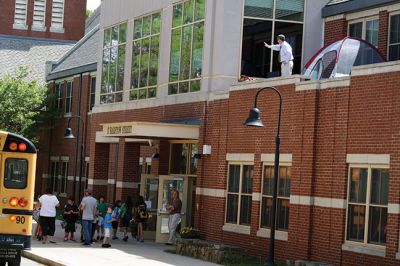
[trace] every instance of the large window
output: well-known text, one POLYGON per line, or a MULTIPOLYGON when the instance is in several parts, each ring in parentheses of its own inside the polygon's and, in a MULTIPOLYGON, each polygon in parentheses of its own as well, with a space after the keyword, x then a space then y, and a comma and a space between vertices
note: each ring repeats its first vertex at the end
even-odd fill
POLYGON ((136 100, 156 97, 157 93, 157 78, 159 54, 161 18, 161 14, 159 12, 144 17, 138 18, 134 20, 134 32, 133 36, 132 59, 131 84, 130 100, 136 100))
POLYGON ((54 94, 55 99, 55 103, 54 105, 56 109, 61 109, 63 106, 63 97, 64 85, 64 81, 60 81, 62 82, 56 82, 55 85, 55 96, 54 94))
POLYGON ((4 187, 10 189, 22 189, 26 188, 28 180, 27 176, 28 172, 28 161, 25 159, 12 158, 8 158, 5 162, 5 170, 4 183, 4 187))
POLYGON ((378 41, 379 23, 379 19, 374 19, 368 18, 370 19, 364 19, 360 21, 356 22, 349 22, 349 31, 348 35, 352 37, 357 37, 363 39, 372 44, 376 47, 378 47, 378 41))
MULTIPOLYGON (((280 166, 279 171, 277 198, 276 223, 276 228, 279 230, 288 230, 289 220, 290 187, 291 187, 291 166, 280 166)), ((274 173, 274 165, 264 165, 263 179, 262 194, 261 217, 261 227, 271 228, 272 223, 272 210, 273 183, 274 173)))
POLYGON ((242 48, 241 74, 246 76, 261 77, 271 77, 278 76, 280 71, 279 53, 271 51, 264 46, 264 42, 277 44, 276 36, 280 34, 284 34, 288 43, 292 46, 294 61, 294 65, 293 74, 299 74, 301 70, 302 38, 303 31, 304 9, 304 0, 267 0, 263 1, 257 0, 244 0, 244 16, 243 25, 242 48))
POLYGON ((123 88, 124 78, 125 60, 126 38, 127 24, 124 23, 104 30, 103 56, 102 77, 100 96, 100 104, 108 103, 121 102, 123 99, 123 88))
POLYGON ((181 93, 196 92, 200 90, 200 83, 202 71, 203 43, 204 26, 205 4, 205 0, 189 0, 173 6, 173 16, 171 44, 170 67, 168 94, 171 95, 181 93))
POLYGON ((90 90, 90 97, 89 110, 92 110, 95 104, 95 100, 96 84, 96 77, 91 77, 90 90))
POLYGON ((68 80, 66 89, 65 106, 65 113, 71 113, 72 111, 72 98, 73 86, 73 82, 68 80))
POLYGON ((14 28, 26 28, 27 12, 27 7, 28 1, 26 0, 16 0, 15 3, 15 11, 14 24, 14 28))
POLYGON ((368 166, 364 167, 351 166, 349 170, 349 184, 347 228, 347 240, 351 241, 374 244, 386 244, 386 232, 388 205, 388 195, 389 169, 368 166))
POLYGON ((198 153, 198 143, 171 143, 170 150, 170 174, 197 175, 198 153))
POLYGON ((398 14, 390 17, 390 26, 389 47, 389 60, 391 61, 400 60, 400 14, 398 14))
POLYGON ((229 175, 228 182, 227 207, 226 205, 226 223, 230 223, 249 226, 251 222, 251 209, 252 203, 253 181, 253 165, 239 164, 235 164, 231 163, 233 164, 229 164, 229 168, 228 175, 229 175))
POLYGON ((62 31, 63 27, 64 15, 64 0, 53 0, 52 8, 51 25, 51 30, 54 31, 62 31))
POLYGON ((58 192, 58 180, 59 166, 59 162, 57 161, 51 161, 51 165, 50 182, 51 182, 50 185, 53 191, 54 192, 58 192))
POLYGON ((46 0, 34 0, 34 4, 33 21, 32 28, 35 30, 44 30, 45 28, 45 24, 46 4, 46 0))
POLYGON ((68 163, 67 161, 63 161, 62 163, 61 176, 61 184, 60 193, 67 193, 67 187, 68 169, 68 163))

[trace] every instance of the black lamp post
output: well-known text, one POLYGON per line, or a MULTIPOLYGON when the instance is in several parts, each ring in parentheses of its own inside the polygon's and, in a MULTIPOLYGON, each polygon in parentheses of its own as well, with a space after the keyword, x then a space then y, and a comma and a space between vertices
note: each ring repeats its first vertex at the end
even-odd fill
MULTIPOLYGON (((68 121, 68 125, 65 133, 64 136, 65 139, 75 139, 75 137, 72 132, 72 130, 70 127, 70 122, 72 118, 76 118, 78 120, 77 127, 77 137, 75 145, 75 154, 74 167, 73 188, 73 193, 72 197, 76 202, 76 186, 77 166, 78 150, 79 140, 79 136, 80 122, 82 122, 83 129, 83 133, 85 127, 84 122, 81 118, 80 116, 71 116, 68 121)), ((79 199, 80 201, 81 182, 81 178, 83 169, 84 151, 84 138, 85 138, 84 134, 82 134, 82 142, 80 148, 81 155, 80 156, 81 160, 80 161, 80 171, 78 179, 79 185, 78 190, 79 188, 79 199)))
POLYGON ((273 190, 273 194, 271 212, 271 219, 272 221, 270 235, 270 239, 269 252, 264 264, 266 266, 270 266, 274 265, 274 257, 275 239, 276 217, 277 193, 278 178, 279 172, 280 140, 281 112, 282 114, 282 97, 280 92, 276 88, 272 87, 265 87, 260 89, 257 93, 255 97, 255 101, 254 106, 249 112, 249 116, 243 124, 247 126, 265 127, 260 118, 260 112, 257 106, 257 100, 259 95, 261 91, 268 89, 275 91, 279 97, 279 112, 277 133, 275 143, 275 154, 274 167, 273 190))

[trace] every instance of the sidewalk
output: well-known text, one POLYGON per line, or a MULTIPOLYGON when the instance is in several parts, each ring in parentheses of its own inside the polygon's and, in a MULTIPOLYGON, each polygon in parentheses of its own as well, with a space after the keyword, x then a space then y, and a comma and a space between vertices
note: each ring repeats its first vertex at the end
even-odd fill
MULTIPOLYGON (((146 241, 143 243, 137 242, 130 238, 127 243, 121 240, 122 232, 119 232, 120 239, 111 241, 112 248, 102 248, 100 243, 94 243, 88 247, 82 246, 80 242, 63 241, 64 232, 61 228, 60 221, 56 221, 56 227, 55 240, 58 242, 54 244, 49 243, 43 244, 35 239, 32 239, 32 250, 25 251, 23 256, 43 264, 50 265, 84 265, 88 266, 111 265, 116 265, 120 266, 127 265, 136 265, 147 266, 160 265, 197 266, 218 265, 188 257, 168 253, 163 251, 170 248, 170 247, 163 244, 159 244, 152 241, 146 241)), ((80 237, 80 225, 77 225, 78 232, 77 236, 80 237)))

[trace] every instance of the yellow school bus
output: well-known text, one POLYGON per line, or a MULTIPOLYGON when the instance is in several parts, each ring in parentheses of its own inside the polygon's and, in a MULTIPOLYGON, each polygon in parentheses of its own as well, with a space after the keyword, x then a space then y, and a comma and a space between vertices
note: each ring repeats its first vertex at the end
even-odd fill
POLYGON ((31 245, 32 213, 33 209, 36 164, 36 147, 28 140, 18 135, 8 132, 0 131, 0 266, 8 262, 8 265, 20 265, 21 255, 21 250, 26 249, 30 249, 31 245))

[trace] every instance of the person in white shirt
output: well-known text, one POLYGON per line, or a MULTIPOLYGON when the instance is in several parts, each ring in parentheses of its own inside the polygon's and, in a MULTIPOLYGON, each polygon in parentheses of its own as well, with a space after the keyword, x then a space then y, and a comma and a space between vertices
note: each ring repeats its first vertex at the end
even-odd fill
POLYGON ((281 72, 281 76, 287 76, 292 75, 293 63, 293 59, 292 48, 289 43, 288 44, 285 40, 285 36, 281 34, 277 36, 277 40, 278 44, 276 45, 272 45, 274 44, 268 45, 268 44, 264 42, 264 44, 266 47, 271 49, 275 51, 280 51, 281 72))
POLYGON ((41 209, 39 214, 40 218, 39 219, 43 234, 43 244, 45 244, 47 240, 48 236, 50 236, 50 241, 48 242, 55 243, 54 239, 55 227, 56 209, 59 205, 59 201, 56 196, 52 194, 52 190, 53 189, 49 188, 46 190, 46 194, 42 195, 39 199, 41 209))

